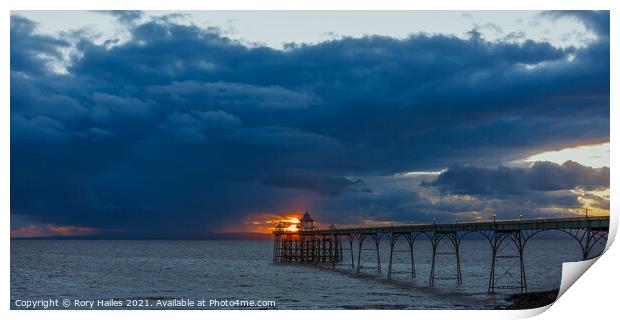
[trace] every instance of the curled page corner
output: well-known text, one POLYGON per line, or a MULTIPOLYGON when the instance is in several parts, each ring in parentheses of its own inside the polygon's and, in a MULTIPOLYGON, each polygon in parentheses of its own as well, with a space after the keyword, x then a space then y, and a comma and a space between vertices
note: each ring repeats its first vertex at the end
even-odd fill
MULTIPOLYGON (((562 277, 558 295, 556 301, 598 260, 609 248, 612 244, 616 236, 618 225, 618 219, 614 216, 610 216, 609 234, 605 248, 602 253, 598 256, 588 260, 572 262, 564 262, 562 265, 562 277)), ((549 308, 552 304, 546 307, 549 308)), ((545 309, 541 311, 547 310, 545 309)))
POLYGON ((606 243, 605 250, 603 251, 607 251, 612 244, 615 238, 617 232, 618 226, 618 218, 614 215, 610 215, 610 219, 607 244, 606 243))
POLYGON ((539 315, 543 313, 550 308, 552 304, 536 308, 527 309, 511 310, 496 310, 490 311, 491 317, 488 319, 495 319, 499 318, 508 320, 513 319, 520 319, 531 318, 539 315))
POLYGON ((561 282, 558 295, 553 303, 542 307, 531 309, 522 310, 525 311, 517 315, 523 318, 528 318, 539 315, 543 313, 549 309, 555 302, 559 300, 562 295, 594 264, 600 256, 588 260, 573 262, 564 262, 562 265, 562 275, 561 282))
POLYGON ((562 264, 562 275, 560 287, 558 295, 556 301, 593 265, 598 259, 600 256, 588 260, 573 262, 566 262, 562 264))
POLYGON ((514 315, 520 319, 529 318, 531 318, 537 316, 547 311, 553 304, 553 303, 544 306, 536 308, 520 310, 518 311, 522 311, 514 315))
POLYGON ((598 260, 609 248, 612 244, 616 236, 618 225, 618 218, 612 214, 610 217, 609 233, 606 245, 604 251, 598 256, 588 260, 573 262, 566 262, 562 264, 562 277, 559 292, 556 301, 598 260))

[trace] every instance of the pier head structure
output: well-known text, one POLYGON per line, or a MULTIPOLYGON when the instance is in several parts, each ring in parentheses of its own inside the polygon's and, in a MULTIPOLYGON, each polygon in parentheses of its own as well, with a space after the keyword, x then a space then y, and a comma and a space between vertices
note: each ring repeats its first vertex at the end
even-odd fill
POLYGON ((343 257, 341 237, 337 234, 319 234, 320 230, 314 225, 314 221, 306 210, 300 220, 294 231, 280 223, 275 227, 274 234, 274 244, 273 261, 277 263, 331 263, 335 268, 335 264, 341 262, 343 257))
POLYGON ((430 244, 430 267, 428 283, 432 286, 439 280, 453 281, 458 285, 463 284, 461 243, 466 237, 475 235, 488 241, 489 260, 476 262, 490 266, 488 292, 493 293, 501 289, 527 293, 526 268, 524 260, 524 250, 529 240, 537 234, 552 230, 567 234, 579 244, 581 259, 587 260, 598 254, 594 249, 605 245, 608 237, 609 217, 590 217, 524 220, 498 220, 494 217, 492 221, 455 223, 451 224, 414 224, 371 227, 341 228, 332 225, 328 228, 318 229, 309 213, 305 212, 296 228, 291 228, 279 223, 273 232, 274 236, 273 263, 324 265, 333 268, 343 265, 357 274, 366 269, 383 277, 381 254, 389 255, 386 278, 391 279, 396 277, 416 279, 416 267, 414 255, 414 243, 420 239, 427 239, 430 244), (388 247, 387 252, 380 250, 380 243, 388 247))

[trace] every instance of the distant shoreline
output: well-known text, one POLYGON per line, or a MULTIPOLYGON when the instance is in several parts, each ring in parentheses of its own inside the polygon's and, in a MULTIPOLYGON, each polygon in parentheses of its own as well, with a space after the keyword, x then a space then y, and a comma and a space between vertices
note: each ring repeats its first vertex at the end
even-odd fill
POLYGON ((150 240, 159 241, 163 240, 170 241, 179 240, 177 241, 204 240, 251 241, 263 240, 264 241, 273 241, 273 234, 251 233, 222 233, 220 234, 212 234, 201 237, 138 237, 122 236, 112 237, 108 235, 73 236, 52 236, 30 237, 11 237, 10 241, 17 240, 150 240))
MULTIPOLYGON (((254 241, 258 240, 263 241, 274 241, 274 236, 270 233, 215 233, 197 237, 172 237, 140 236, 135 236, 119 235, 115 236, 107 234, 105 235, 93 235, 71 236, 51 236, 29 237, 11 237, 10 241, 17 240, 171 240, 169 241, 176 240, 182 241, 189 240, 220 240, 243 241, 254 241)), ((562 234, 553 234, 538 236, 536 240, 561 240, 568 239, 562 234)), ((472 236, 466 240, 473 240, 486 239, 482 236, 478 237, 472 236)))

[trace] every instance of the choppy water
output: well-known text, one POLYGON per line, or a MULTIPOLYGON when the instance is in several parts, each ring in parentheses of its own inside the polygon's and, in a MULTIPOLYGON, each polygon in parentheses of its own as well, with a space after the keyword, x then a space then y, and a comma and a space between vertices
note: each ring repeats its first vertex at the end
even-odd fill
MULTIPOLYGON (((272 264, 272 241, 167 241, 83 240, 11 240, 11 308, 20 309, 14 304, 18 300, 57 299, 83 300, 110 299, 168 299, 273 300, 278 309, 404 308, 423 309, 470 309, 491 308, 504 303, 505 294, 490 295, 486 293, 490 267, 490 250, 487 240, 464 240, 461 247, 463 284, 457 287, 452 280, 438 280, 433 288, 428 286, 431 255, 430 242, 417 240, 414 248, 417 277, 412 281, 408 275, 396 275, 397 281, 385 281, 388 262, 386 243, 381 248, 382 277, 376 277, 375 270, 365 269, 366 276, 353 276, 349 265, 342 264, 334 271, 305 266, 272 264)), ((544 240, 532 239, 527 245, 525 257, 528 288, 530 292, 560 288, 562 261, 579 261, 581 252, 576 241, 567 239, 544 240)), ((409 262, 402 253, 394 258, 394 270, 407 270, 409 262)), ((362 260, 365 266, 376 266, 376 255, 371 251, 363 251, 362 260)), ((450 274, 450 264, 446 264, 447 269, 438 270, 443 274, 450 274)), ((350 262, 349 253, 345 251, 345 262, 350 262)))

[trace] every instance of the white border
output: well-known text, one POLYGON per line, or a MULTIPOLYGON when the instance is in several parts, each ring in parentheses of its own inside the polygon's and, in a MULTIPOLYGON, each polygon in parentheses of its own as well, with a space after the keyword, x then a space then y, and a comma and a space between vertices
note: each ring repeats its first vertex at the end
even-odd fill
MULTIPOLYGON (((0 140, 2 153, 0 168, 0 202, 4 209, 0 218, 4 229, 4 234, 0 241, 4 258, 0 268, 0 276, 5 286, 1 294, 0 313, 4 314, 3 319, 31 319, 35 318, 58 319, 108 319, 112 317, 119 319, 165 319, 182 317, 189 319, 201 319, 205 317, 248 317, 248 311, 157 311, 9 311, 10 297, 10 242, 9 238, 10 230, 10 194, 9 167, 10 163, 9 50, 10 10, 125 9, 160 10, 364 10, 501 10, 600 9, 611 10, 611 88, 619 88, 617 66, 620 1, 606 0, 522 0, 518 1, 450 0, 416 1, 410 0, 383 0, 379 1, 359 0, 350 2, 329 0, 236 0, 202 2, 194 0, 152 0, 148 1, 72 0, 21 0, 12 2, 2 1, 3 13, 0 17, 3 26, 0 71, 3 81, 0 92, 2 98, 0 140)), ((547 319, 564 318, 573 319, 581 317, 602 318, 616 313, 617 298, 616 289, 619 283, 617 275, 620 253, 615 245, 610 248, 575 285, 562 296, 542 317, 547 319)), ((259 319, 286 318, 313 319, 321 316, 338 317, 349 317, 359 319, 377 319, 381 317, 431 317, 441 319, 459 318, 472 319, 516 318, 532 316, 546 310, 542 308, 537 310, 514 311, 285 311, 268 311, 252 312, 251 317, 259 319)), ((611 91, 611 112, 612 123, 617 126, 618 113, 617 106, 617 91, 611 91)), ((611 165, 611 184, 618 180, 618 171, 611 165)), ((615 159, 618 149, 615 144, 611 144, 610 153, 611 162, 615 159)), ((615 212, 618 207, 617 197, 611 196, 611 212, 615 212)), ((612 214, 612 235, 617 229, 618 219, 612 214)), ((619 134, 612 124, 610 137, 614 142, 619 134)))

